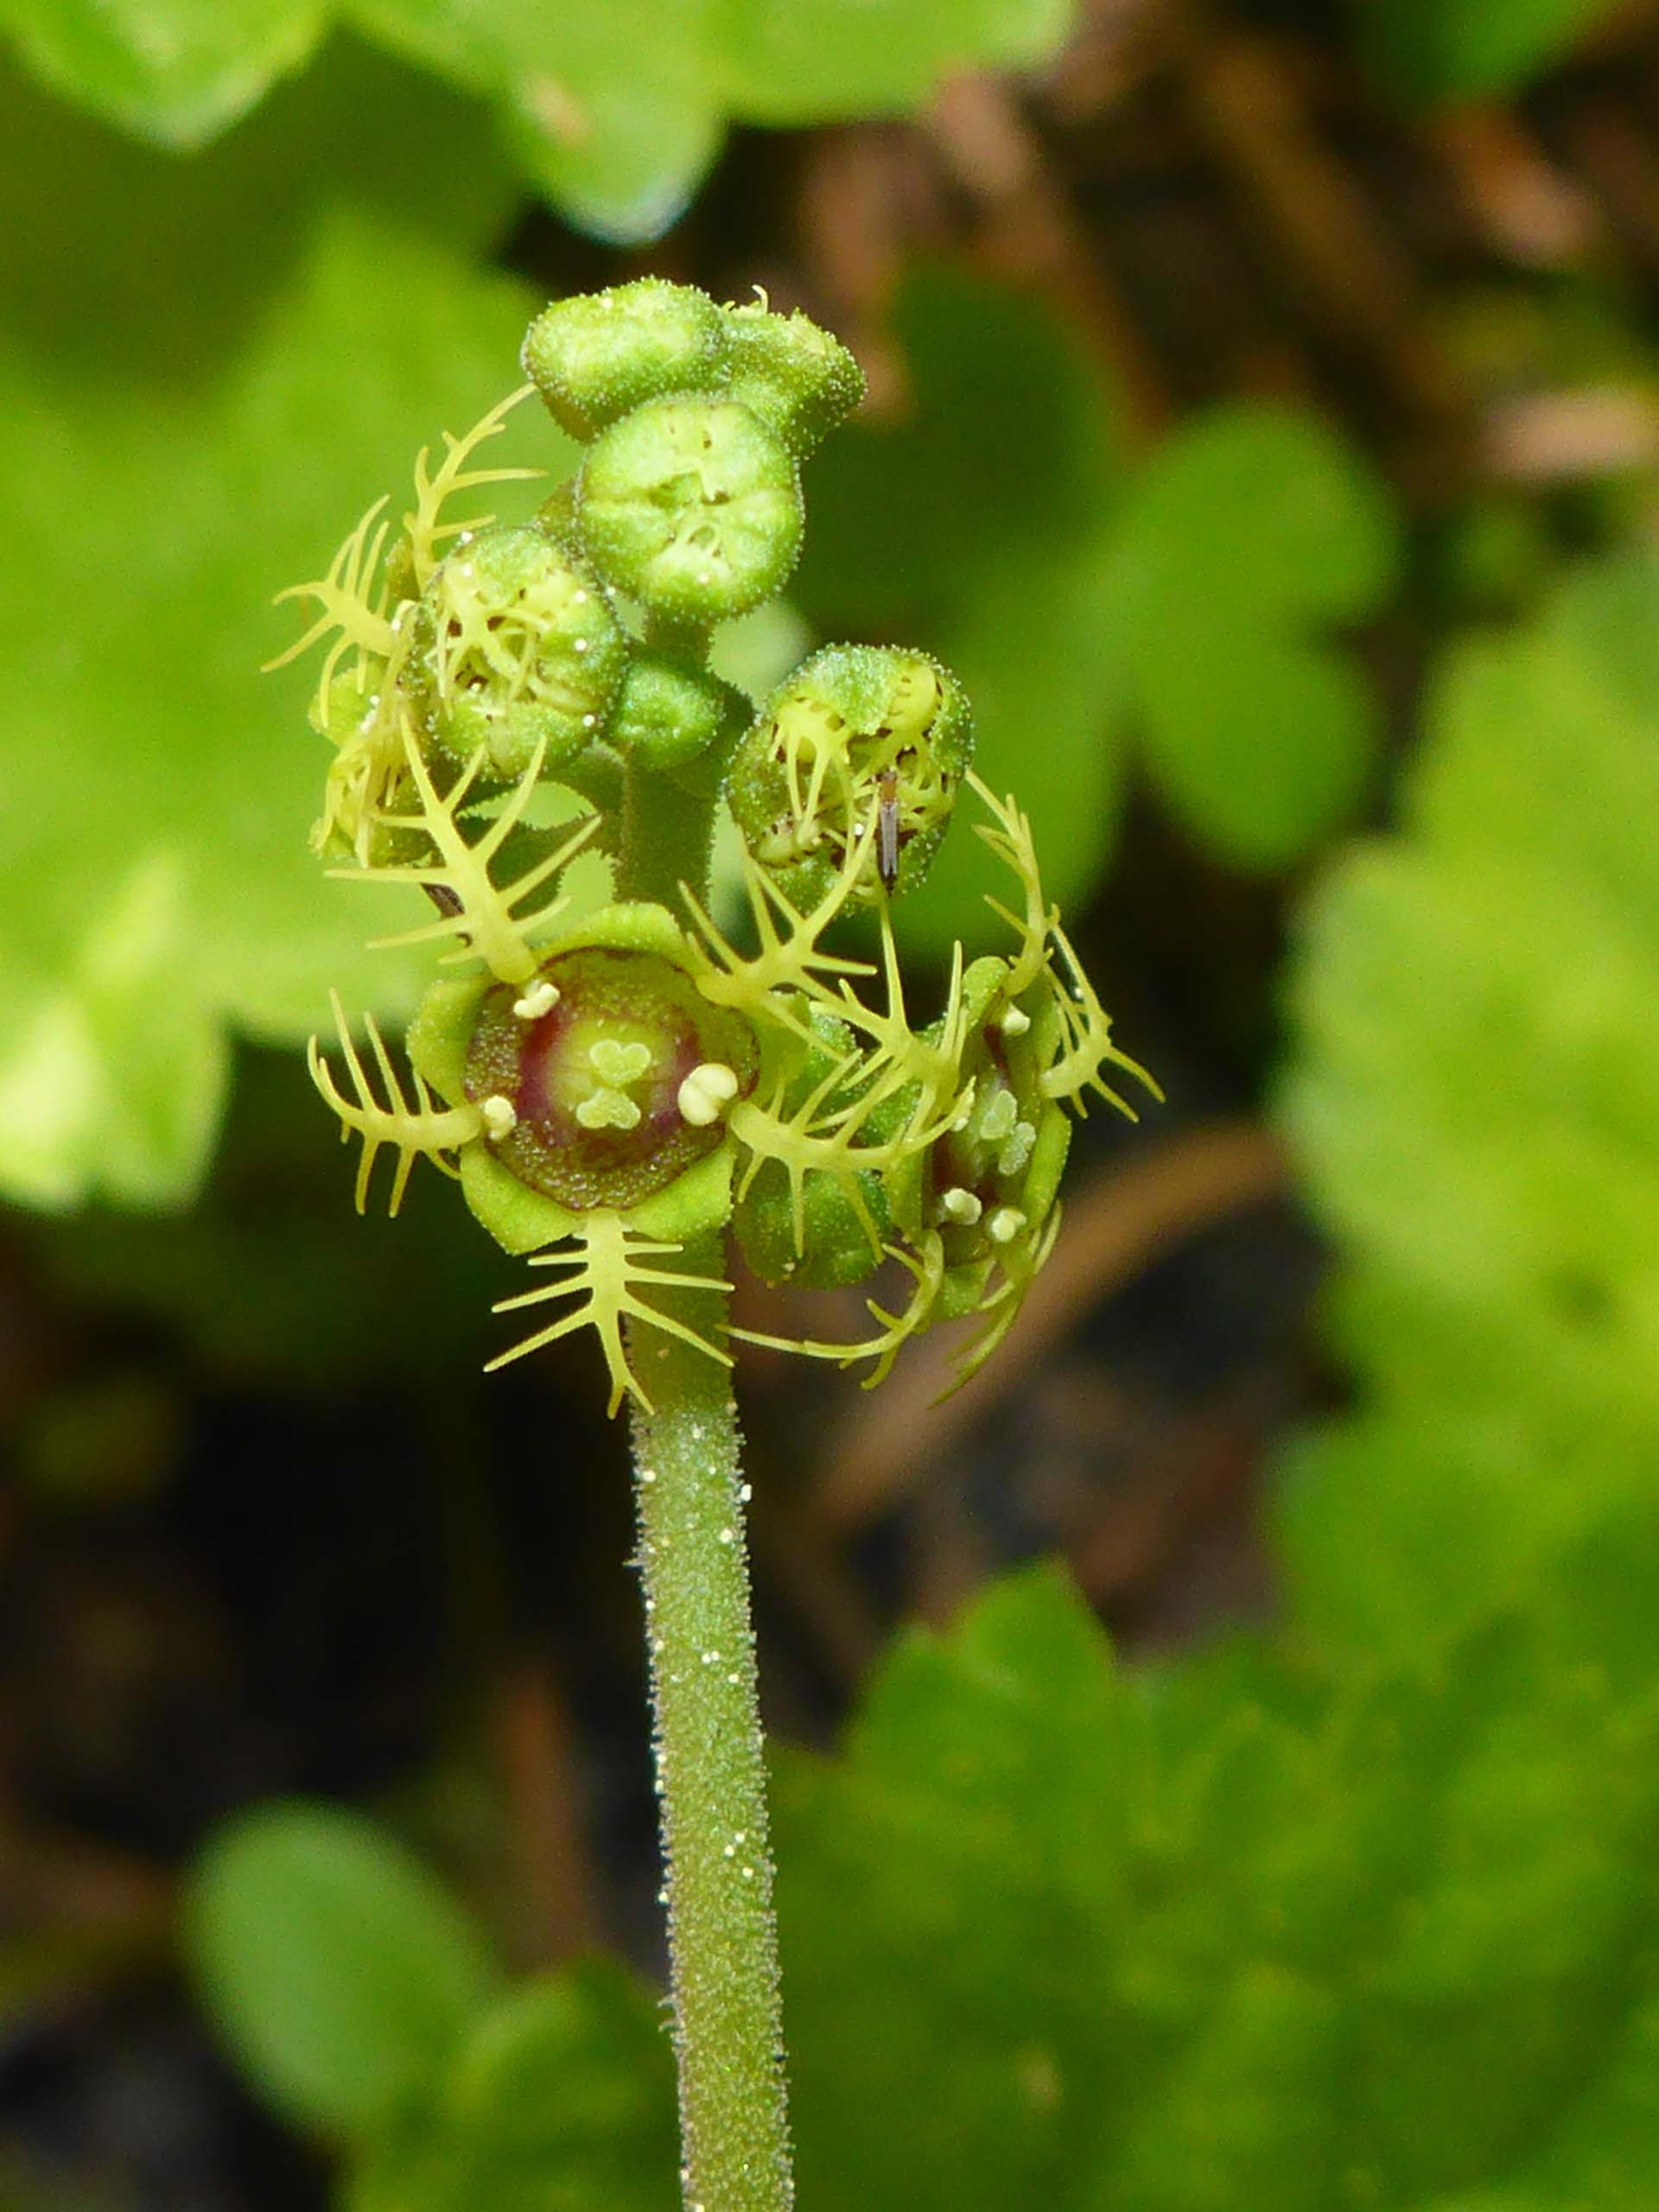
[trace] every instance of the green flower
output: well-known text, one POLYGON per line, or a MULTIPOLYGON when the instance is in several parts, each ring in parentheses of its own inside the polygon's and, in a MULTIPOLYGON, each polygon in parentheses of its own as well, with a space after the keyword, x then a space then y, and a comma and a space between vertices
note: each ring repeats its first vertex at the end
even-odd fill
POLYGON ((862 1341, 789 1347, 886 1372, 907 1338, 946 1317, 982 1316, 963 1372, 995 1348, 1053 1242, 1070 1119, 1094 1095, 1129 1113, 1109 1071, 1151 1081, 1124 1055, 1043 890, 1027 819, 973 777, 969 702, 950 671, 918 651, 836 645, 810 656, 753 720, 687 643, 779 588, 800 547, 798 460, 858 397, 850 357, 813 325, 652 281, 552 307, 531 326, 524 363, 558 420, 591 442, 577 477, 522 523, 452 512, 457 500, 535 472, 480 467, 475 457, 522 391, 416 470, 416 501, 399 535, 372 508, 322 577, 296 590, 321 610, 295 649, 327 643, 311 719, 334 749, 316 842, 347 880, 422 888, 436 912, 381 943, 429 945, 440 969, 410 1030, 406 1079, 372 1023, 365 1060, 335 1003, 343 1080, 312 1043, 312 1074, 347 1135, 359 1139, 359 1210, 387 1152, 394 1213, 417 1156, 458 1179, 473 1212, 503 1247, 559 1277, 498 1307, 557 1309, 496 1365, 590 1325, 606 1352, 614 1410, 627 1395, 648 1403, 624 1323, 668 1332, 728 1360, 662 1302, 690 1279, 662 1263, 731 1222, 751 1267, 767 1281, 844 1286, 893 1271, 900 1290, 862 1341), (977 829, 1013 880, 1008 902, 991 902, 1013 944, 953 969, 942 1012, 913 1014, 890 921, 890 900, 921 881, 965 787, 989 817, 977 829), (710 808, 721 778, 742 844, 747 929, 728 938, 684 886, 679 908, 633 898, 576 918, 564 875, 590 845, 626 861, 636 820, 710 808), (838 925, 861 910, 874 913, 879 957, 863 961, 839 949, 838 925), (539 797, 553 780, 591 810, 550 829, 539 797))

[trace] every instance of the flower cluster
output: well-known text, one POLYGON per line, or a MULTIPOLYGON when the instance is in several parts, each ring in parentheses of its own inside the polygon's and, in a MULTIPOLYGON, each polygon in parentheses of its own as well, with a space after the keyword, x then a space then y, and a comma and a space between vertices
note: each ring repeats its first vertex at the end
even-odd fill
POLYGON ((424 890, 435 916, 379 943, 431 945, 441 967, 409 1033, 406 1079, 370 1020, 366 1063, 335 1001, 343 1080, 313 1042, 311 1071, 347 1135, 360 1139, 359 1211, 379 1152, 394 1154, 393 1212, 417 1154, 458 1177, 473 1211, 504 1247, 558 1274, 497 1310, 552 1304, 556 1313, 503 1361, 591 1325, 605 1349, 615 1408, 643 1391, 625 1324, 676 1334, 728 1359, 662 1303, 667 1286, 727 1287, 664 1263, 729 1223, 750 1268, 768 1282, 848 1286, 894 1262, 899 1287, 860 1342, 791 1346, 885 1374, 905 1340, 941 1318, 981 1316, 963 1372, 990 1354, 1053 1243, 1070 1122, 1093 1094, 1129 1113, 1108 1071, 1134 1074, 1042 889, 1027 819, 974 777, 969 703, 952 674, 922 652, 847 644, 812 653, 758 711, 707 669, 710 630, 776 594, 798 558, 804 523, 798 464, 861 396, 851 356, 809 321, 652 280, 552 304, 530 328, 523 359, 531 381, 415 472, 415 501, 395 537, 379 502, 318 580, 294 589, 318 614, 284 658, 327 641, 311 717, 335 747, 315 841, 338 875, 424 890), (923 880, 963 790, 985 812, 977 831, 1008 873, 1001 950, 953 966, 941 1011, 918 1022, 908 1003, 889 910, 923 880), (627 892, 632 842, 668 817, 709 826, 723 802, 741 838, 745 925, 722 931, 692 885, 578 912, 565 873, 588 848, 610 856, 627 892), (535 471, 486 466, 480 452, 534 391, 584 449, 578 471, 526 520, 456 510, 535 471), (861 913, 876 956, 837 925, 861 913))

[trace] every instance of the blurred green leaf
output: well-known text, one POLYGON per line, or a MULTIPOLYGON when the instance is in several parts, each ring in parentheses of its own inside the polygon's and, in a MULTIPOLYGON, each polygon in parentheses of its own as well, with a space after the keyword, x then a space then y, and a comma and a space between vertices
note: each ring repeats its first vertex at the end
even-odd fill
POLYGON ((1616 0, 1357 0, 1363 39, 1390 80, 1411 95, 1436 101, 1512 92, 1554 64, 1591 29, 1614 13, 1616 0))
MULTIPOLYGON (((801 2198, 835 2212, 1005 2212, 1011 2204, 1141 2212, 1326 2212, 1336 2204, 1638 2207, 1659 2146, 1651 2065, 1659 2005, 1659 1887, 1649 1843, 1659 1808, 1659 1675, 1649 1629, 1659 1586, 1659 1517, 1651 1507, 1613 1543, 1583 1550, 1543 1603, 1389 1672, 1296 1666, 1257 1639, 1128 1677, 1115 1674, 1098 1625, 1059 1573, 1032 1568, 982 1595, 947 1633, 908 1630, 878 1670, 839 1758, 786 1758, 779 1779, 780 1903, 801 2198)), ((671 2212, 675 2162, 670 2051, 645 1999, 617 1973, 588 1969, 523 1989, 365 2131, 346 2191, 351 2212, 671 2212)), ((400 1929, 379 1927, 376 1941, 395 1957, 400 1929)))
POLYGON ((867 0, 854 9, 841 0, 739 0, 728 12, 724 43, 732 107, 742 118, 772 124, 803 124, 899 111, 923 105, 943 79, 970 70, 1035 68, 1059 51, 1076 11, 1073 0, 867 0))
MULTIPOLYGON (((1121 652, 1106 586, 1109 525, 1126 469, 1122 439, 1094 365, 1054 315, 1014 292, 945 269, 920 269, 906 283, 893 321, 914 387, 903 423, 849 429, 808 474, 808 542, 796 595, 825 634, 917 644, 936 652, 963 678, 975 705, 979 772, 999 792, 1014 788, 1033 821, 1049 890, 1064 902, 1079 898, 1094 880, 1113 836, 1122 778, 1121 652)), ((985 939, 984 892, 999 887, 995 866, 975 839, 959 831, 945 848, 924 891, 898 911, 910 940, 944 952, 958 935, 972 946, 985 939)))
POLYGON ((522 172, 574 221, 601 238, 625 240, 654 237, 679 215, 718 150, 724 128, 724 104, 711 10, 705 0, 575 0, 553 10, 533 0, 353 0, 353 20, 390 48, 493 100, 522 172))
MULTIPOLYGON (((0 723, 0 862, 10 894, 0 934, 0 1188, 35 1205, 67 1206, 96 1192, 141 1205, 181 1199, 200 1177, 221 1108, 227 1021, 264 1038, 292 1039, 323 1024, 330 979, 353 1005, 398 1006, 413 988, 413 967, 362 952, 375 921, 349 887, 322 884, 304 839, 317 807, 321 746, 305 728, 306 667, 261 679, 257 666, 294 633, 292 611, 271 612, 275 590, 322 567, 350 518, 381 490, 403 491, 415 447, 469 423, 508 385, 531 298, 516 284, 480 274, 461 251, 501 219, 505 189, 463 108, 385 67, 353 59, 282 99, 199 165, 188 193, 171 163, 48 112, 36 95, 5 88, 18 149, 0 184, 0 257, 25 278, 0 321, 0 404, 10 453, 0 485, 0 529, 16 550, 0 723), (343 177, 320 184, 303 156, 365 111, 373 117, 343 177), (454 122, 440 162, 420 146, 454 122)), ((525 414, 522 435, 556 468, 564 449, 556 433, 525 414)))
POLYGON ((300 2123, 353 2136, 387 2124, 449 2058, 496 1987, 497 1973, 480 1932, 433 1873, 372 1822, 338 1809, 290 1802, 253 1811, 219 1833, 198 1864, 185 1904, 186 1941, 206 2003, 242 2064, 265 2096, 300 2123))
POLYGON ((660 2008, 629 1974, 604 1962, 589 1961, 556 1977, 527 1983, 475 2024, 464 2046, 423 2098, 412 2101, 394 2127, 374 2139, 348 2177, 343 2199, 348 2212, 674 2212, 680 2201, 672 2050, 660 2008))
POLYGON ((197 147, 228 127, 264 96, 276 78, 302 64, 318 41, 330 11, 329 0, 3 0, 0 24, 12 32, 26 60, 45 83, 136 136, 177 149, 197 147))
POLYGON ((1315 1205, 1344 1247, 1347 1268, 1335 1309, 1341 1341, 1369 1387, 1367 1412, 1300 1456, 1282 1513, 1309 1628, 1395 1650, 1444 1636, 1505 1586, 1516 1589, 1600 1516, 1659 1490, 1659 565, 1638 558, 1586 574, 1528 629, 1458 648, 1434 690, 1402 836, 1356 850, 1313 903, 1293 988, 1300 1042, 1284 1087, 1283 1117, 1305 1160, 1315 1205))
POLYGON ((505 1262, 440 1176, 416 1176, 395 1222, 379 1210, 350 1217, 351 1160, 334 1142, 300 1055, 244 1048, 238 1052, 229 1115, 209 1182, 189 1210, 161 1217, 95 1206, 40 1225, 34 1241, 47 1280, 80 1306, 156 1318, 184 1340, 193 1373, 235 1388, 286 1391, 363 1387, 378 1381, 454 1394, 499 1344, 489 1304, 507 1289, 505 1262))
POLYGON ((1344 1688, 1294 1679, 1246 1648, 1230 1662, 1114 1685, 1094 1624, 1056 1577, 1020 1576, 981 1600, 947 1637, 911 1632, 883 1668, 842 1761, 790 1761, 784 1777, 780 1853, 802 2196, 829 2212, 1046 2205, 1143 2212, 1226 2212, 1256 2204, 1315 2212, 1344 2202, 1420 2205, 1496 2186, 1553 2203, 1627 2201, 1583 2195, 1586 2103, 1620 2102, 1622 2146, 1586 2145, 1635 2177, 1659 2148, 1659 2113, 1631 2098, 1632 2048, 1643 2049, 1658 1975, 1649 1833, 1659 1803, 1659 1686, 1650 1656, 1636 1684, 1599 1664, 1595 1599, 1553 1628, 1503 1628, 1454 1649, 1433 1672, 1344 1688))
POLYGON ((1398 531, 1389 492, 1355 450, 1326 424, 1265 404, 1237 403, 1201 418, 1157 452, 1136 482, 1118 528, 1110 580, 1152 773, 1177 813, 1221 855, 1245 868, 1274 868, 1293 861, 1351 816, 1375 762, 1381 722, 1375 691, 1330 633, 1373 614, 1392 583, 1398 563, 1398 531))
MULTIPOLYGON (((1380 720, 1369 683, 1331 632, 1375 613, 1398 565, 1398 524, 1388 490, 1354 450, 1320 423, 1263 404, 1231 405, 1173 432, 1138 471, 1132 465, 1097 366, 1052 312, 1003 287, 937 268, 911 276, 894 319, 914 388, 905 422, 847 431, 809 484, 810 528, 798 596, 824 632, 924 643, 959 671, 976 704, 981 773, 996 791, 1014 790, 1032 818, 1049 891, 1068 906, 1092 889, 1112 849, 1130 735, 1140 734, 1160 789, 1192 830, 1234 865, 1274 869, 1296 860, 1351 814, 1373 763, 1380 720)), ((973 837, 956 836, 921 893, 899 910, 900 929, 935 950, 983 941, 982 893, 996 887, 995 868, 973 837)))
POLYGON ((728 120, 799 125, 913 110, 950 74, 977 69, 1035 67, 1058 52, 1073 15, 1073 0, 573 0, 552 9, 536 0, 0 0, 0 25, 10 30, 25 60, 57 90, 137 134, 181 146, 208 139, 256 102, 274 78, 303 60, 328 20, 341 17, 393 52, 490 101, 525 176, 573 221, 603 238, 632 241, 658 234, 681 212, 717 154, 728 120))

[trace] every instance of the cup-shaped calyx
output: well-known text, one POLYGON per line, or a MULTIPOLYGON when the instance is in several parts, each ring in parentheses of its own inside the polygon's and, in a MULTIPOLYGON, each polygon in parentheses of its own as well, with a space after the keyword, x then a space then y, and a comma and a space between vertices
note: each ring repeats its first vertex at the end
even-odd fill
POLYGON ((723 1107, 753 1085, 753 1042, 741 1021, 702 1002, 683 968, 657 952, 590 944, 550 956, 527 986, 497 985, 480 1004, 467 1055, 465 1092, 486 1115, 493 1156, 518 1180, 578 1213, 601 1205, 626 1210, 668 1186, 723 1141, 723 1107))
POLYGON ((535 523, 466 531, 435 569, 410 615, 403 681, 428 747, 460 768, 484 754, 484 772, 496 781, 521 776, 540 748, 543 765, 550 767, 580 752, 600 734, 628 671, 629 640, 598 577, 550 532, 535 523))
POLYGON ((888 648, 836 645, 813 654, 771 697, 739 747, 728 785, 732 813, 751 855, 795 906, 810 907, 824 896, 845 867, 849 849, 868 836, 870 860, 848 903, 855 906, 910 891, 922 880, 944 836, 973 747, 972 721, 964 691, 950 671, 922 652, 888 648))
POLYGON ((608 582, 673 623, 707 625, 744 613, 775 594, 791 574, 800 551, 804 518, 797 461, 776 434, 741 402, 715 394, 673 394, 645 402, 601 433, 589 449, 576 481, 576 521, 587 554, 608 582))

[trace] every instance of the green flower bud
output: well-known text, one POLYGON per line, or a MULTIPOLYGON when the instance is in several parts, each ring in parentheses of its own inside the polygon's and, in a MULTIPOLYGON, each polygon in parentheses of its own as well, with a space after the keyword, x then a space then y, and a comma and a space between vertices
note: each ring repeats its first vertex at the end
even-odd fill
POLYGON ((463 535, 439 567, 410 615, 410 652, 403 680, 429 747, 459 767, 483 751, 487 778, 499 781, 522 775, 543 744, 549 766, 588 746, 604 724, 626 674, 628 639, 599 581, 542 528, 531 524, 488 528, 463 535))
MULTIPOLYGON (((798 1224, 791 1179, 781 1160, 763 1160, 742 1185, 733 1223, 747 1262, 761 1280, 774 1284, 787 1281, 810 1287, 838 1287, 864 1281, 880 1265, 893 1214, 881 1175, 869 1171, 855 1172, 851 1187, 846 1179, 810 1169, 805 1175, 798 1224)), ((817 1044, 799 1046, 800 1058, 774 1109, 784 1118, 798 1111, 855 1052, 854 1033, 845 1023, 817 1007, 808 1017, 817 1044)), ((821 1111, 831 1115, 839 1101, 832 1090, 819 1098, 821 1111)), ((885 1124, 874 1135, 888 1134, 885 1124)))
POLYGON ((798 459, 804 459, 860 403, 866 389, 863 374, 854 357, 841 343, 798 311, 785 317, 758 303, 721 309, 728 340, 731 395, 747 405, 779 435, 798 459))
POLYGON ((972 725, 966 694, 948 671, 924 653, 899 649, 834 645, 811 655, 769 701, 738 750, 728 786, 732 812, 749 851, 797 907, 809 910, 829 892, 844 866, 849 848, 874 826, 869 868, 847 903, 853 907, 912 889, 923 880, 947 828, 959 780, 972 758, 972 725))
POLYGON ((702 754, 715 741, 725 721, 732 693, 713 676, 695 674, 665 660, 641 654, 631 663, 613 715, 608 741, 652 770, 678 767, 702 754))
POLYGON ((659 278, 649 277, 601 292, 554 302, 531 323, 522 352, 522 365, 562 429, 584 442, 649 399, 677 391, 708 389, 724 381, 725 334, 720 311, 705 293, 659 278))
POLYGON ((670 1185, 724 1141, 723 1107, 753 1083, 755 1052, 745 1024, 703 1002, 683 969, 658 953, 589 944, 552 954, 524 986, 499 985, 485 992, 479 1006, 466 1062, 465 1094, 484 1116, 486 1141, 496 1160, 519 1181, 577 1214, 600 1206, 625 1211, 670 1185))
POLYGON ((705 393, 650 400, 604 432, 590 448, 577 481, 577 514, 587 555, 607 582, 672 621, 704 626, 746 612, 779 589, 798 559, 804 528, 804 510, 796 463, 781 440, 745 406, 705 393))

